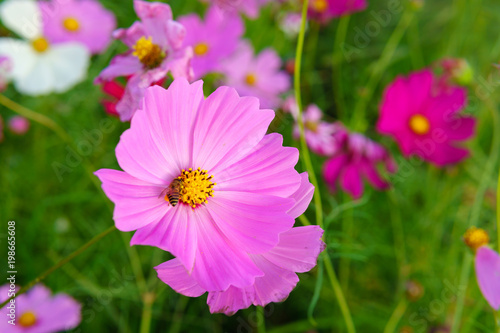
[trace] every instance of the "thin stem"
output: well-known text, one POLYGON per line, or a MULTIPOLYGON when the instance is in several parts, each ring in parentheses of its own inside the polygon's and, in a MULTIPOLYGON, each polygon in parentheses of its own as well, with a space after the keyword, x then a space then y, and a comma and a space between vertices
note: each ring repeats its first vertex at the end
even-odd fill
POLYGON ((497 194, 496 203, 497 201, 496 208, 496 218, 497 236, 497 240, 499 252, 500 252, 500 170, 499 173, 497 185, 497 194))
POLYGON ((152 293, 145 293, 143 296, 143 310, 141 320, 140 333, 149 333, 150 331, 151 322, 152 316, 152 307, 155 300, 155 295, 152 293))
POLYGON ((345 109, 344 92, 342 80, 342 68, 343 60, 341 46, 345 40, 350 19, 350 15, 345 15, 340 19, 335 38, 333 54, 333 81, 335 90, 334 93, 337 109, 337 115, 339 119, 345 114, 345 109))
POLYGON ((304 226, 308 226, 312 224, 311 223, 303 213, 300 217, 299 215, 299 219, 304 226))
MULTIPOLYGON (((466 290, 465 288, 464 291, 458 295, 457 304, 452 324, 451 333, 458 333, 464 307, 466 290)), ((467 286, 470 276, 471 269, 472 263, 472 256, 468 251, 463 258, 462 267, 460 275, 460 286, 467 286)))
POLYGON ((266 333, 265 320, 264 311, 264 307, 260 306, 257 306, 255 310, 256 311, 257 319, 257 333, 266 333))
POLYGON ((398 304, 394 310, 384 330, 384 333, 391 333, 396 332, 397 327, 402 317, 406 311, 408 303, 406 299, 403 297, 398 304))
POLYGON ((114 225, 99 234, 95 236, 89 241, 78 249, 63 259, 40 275, 29 283, 20 289, 18 293, 14 296, 8 299, 1 304, 0 308, 4 307, 10 300, 24 293, 32 287, 43 280, 52 273, 70 261, 93 245, 113 231, 117 229, 114 225))

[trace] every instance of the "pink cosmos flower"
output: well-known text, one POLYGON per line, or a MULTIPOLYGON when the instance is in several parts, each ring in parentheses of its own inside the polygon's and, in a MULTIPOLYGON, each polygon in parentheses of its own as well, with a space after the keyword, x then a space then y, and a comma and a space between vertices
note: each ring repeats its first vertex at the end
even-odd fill
POLYGON ((262 106, 266 108, 272 108, 278 106, 280 101, 279 95, 287 91, 290 87, 290 78, 286 72, 280 70, 282 64, 281 60, 274 50, 269 48, 261 52, 258 56, 254 58, 254 52, 252 46, 247 42, 241 42, 239 47, 233 56, 226 60, 224 64, 224 71, 226 75, 225 83, 229 86, 234 87, 241 96, 254 96, 259 98, 262 106))
MULTIPOLYGON (((78 326, 81 320, 81 305, 68 295, 64 294, 57 294, 51 297, 51 291, 39 283, 26 293, 15 297, 15 319, 10 316, 10 310, 8 304, 0 310, 2 320, 0 320, 0 332, 9 333, 50 333, 70 330, 78 326), (13 320, 15 325, 10 324, 8 320, 13 320)), ((4 301, 8 298, 9 290, 9 285, 3 285, 0 289, 1 300, 4 301)))
POLYGON ((397 167, 394 161, 386 149, 377 143, 358 133, 350 133, 344 129, 336 132, 335 137, 337 141, 337 152, 327 161, 323 167, 323 175, 326 182, 332 191, 336 191, 338 182, 344 191, 350 193, 353 198, 357 199, 361 197, 363 193, 363 182, 362 178, 366 178, 370 184, 380 191, 389 188, 389 183, 380 176, 377 166, 381 162, 389 172, 394 173, 397 167))
POLYGON ((194 51, 194 56, 192 60, 193 71, 196 79, 200 78, 210 72, 221 70, 221 61, 231 55, 236 49, 244 30, 244 26, 241 18, 237 15, 223 15, 220 10, 216 6, 212 6, 207 12, 204 23, 196 14, 191 14, 183 17, 179 17, 178 21, 186 28, 186 37, 183 45, 192 46, 194 51))
POLYGON ((25 134, 29 129, 30 125, 29 121, 25 118, 21 116, 14 116, 9 120, 8 124, 9 130, 15 134, 20 135, 21 135, 25 134))
POLYGON ((52 43, 57 43, 73 41, 82 43, 88 48, 91 53, 96 54, 100 53, 106 49, 110 42, 112 32, 116 27, 116 22, 114 14, 103 7, 98 1, 92 0, 66 0, 63 2, 57 0, 39 2, 42 11, 43 27, 44 36, 52 43))
POLYGON ((333 18, 337 18, 345 15, 349 15, 356 12, 364 10, 367 8, 368 4, 366 0, 311 0, 309 3, 309 16, 322 22, 327 22, 333 18))
POLYGON ((301 185, 301 177, 294 168, 298 160, 298 151, 294 148, 283 147, 281 134, 265 134, 275 114, 270 110, 260 110, 258 100, 252 97, 239 97, 234 88, 220 87, 205 100, 201 81, 190 84, 183 78, 174 80, 168 90, 156 86, 148 88, 141 107, 131 121, 131 128, 123 133, 116 149, 117 160, 123 171, 101 169, 95 173, 101 179, 104 192, 115 203, 114 218, 117 228, 123 231, 136 230, 130 244, 150 245, 171 252, 205 290, 226 290, 231 285, 240 288, 252 285, 256 278, 265 274, 249 257, 248 253, 255 254, 266 253, 278 244, 279 234, 290 229, 294 223, 294 218, 289 211, 297 202, 292 196, 301 185))
POLYGON ((478 285, 483 295, 493 309, 497 312, 500 308, 500 257, 498 253, 486 246, 483 246, 476 250, 475 261, 475 268, 478 285))
POLYGON ((242 12, 250 18, 254 19, 258 17, 259 11, 262 6, 271 0, 202 0, 205 2, 209 2, 213 3, 223 10, 232 14, 235 12, 242 12))
POLYGON ((177 22, 173 21, 171 9, 169 5, 161 3, 135 0, 134 4, 135 10, 141 21, 134 23, 129 29, 118 29, 112 36, 123 41, 130 49, 126 54, 117 56, 112 60, 110 65, 102 71, 96 80, 96 84, 112 80, 120 76, 129 77, 124 96, 116 105, 116 109, 122 121, 129 121, 138 107, 143 96, 145 89, 154 83, 164 79, 170 71, 174 78, 184 77, 191 81, 193 75, 190 63, 193 53, 191 47, 182 47, 186 32, 183 26, 177 22))
MULTIPOLYGON (((330 156, 334 154, 337 150, 336 138, 334 134, 343 128, 339 124, 329 123, 322 120, 323 113, 316 105, 312 104, 307 107, 303 114, 303 118, 305 134, 305 138, 308 146, 312 151, 319 155, 330 156)), ((298 110, 295 98, 290 96, 285 102, 284 109, 292 114, 292 115, 297 122, 298 116, 298 110)), ((295 139, 300 140, 300 129, 296 121, 294 126, 293 133, 295 139)))
POLYGON ((455 86, 443 87, 429 69, 411 74, 408 78, 399 77, 387 87, 382 101, 380 115, 377 125, 377 129, 380 133, 392 136, 398 143, 405 156, 416 155, 440 167, 457 163, 468 157, 469 151, 463 148, 458 147, 456 143, 467 139, 474 135, 475 119, 471 117, 461 116, 457 113, 466 106, 466 89, 455 86))

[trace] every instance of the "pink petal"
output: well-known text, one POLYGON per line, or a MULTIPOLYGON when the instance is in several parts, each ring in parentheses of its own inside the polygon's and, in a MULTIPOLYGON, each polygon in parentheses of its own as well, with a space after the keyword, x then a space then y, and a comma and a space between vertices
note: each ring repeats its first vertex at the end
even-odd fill
POLYGON ((362 161, 362 168, 367 179, 376 189, 381 190, 387 189, 389 187, 389 183, 382 178, 379 174, 379 172, 376 167, 373 163, 368 161, 364 161, 363 163, 362 161))
POLYGON ((344 190, 352 195, 355 200, 361 197, 363 193, 363 183, 361 177, 359 166, 351 164, 346 166, 344 171, 341 177, 341 186, 344 190))
POLYGON ((392 134, 405 128, 407 124, 407 120, 411 111, 411 96, 409 96, 406 82, 402 77, 398 77, 395 81, 386 88, 380 110, 380 116, 376 125, 378 133, 387 134, 392 134))
POLYGON ((428 160, 441 167, 458 163, 460 162, 469 156, 469 151, 466 149, 455 147, 446 142, 442 144, 436 144, 434 150, 429 154, 425 154, 424 157, 428 160))
POLYGON ((490 248, 483 246, 477 250, 475 258, 475 267, 478 284, 483 295, 493 309, 497 311, 500 309, 500 256, 490 248))
POLYGON ((163 263, 155 268, 157 272, 159 278, 177 292, 183 295, 191 297, 198 297, 205 293, 206 291, 200 287, 196 281, 189 275, 186 269, 178 259, 173 259, 163 263))
POLYGON ((333 157, 326 162, 323 167, 323 176, 327 184, 332 191, 336 191, 337 187, 337 183, 340 177, 341 172, 348 163, 349 157, 347 154, 340 154, 333 157))
POLYGON ((222 292, 210 292, 208 296, 207 302, 210 308, 210 313, 223 313, 229 316, 235 314, 238 310, 247 308, 252 305, 254 298, 254 292, 253 287, 242 288, 238 288, 231 286, 228 289, 222 292))
POLYGON ((137 57, 130 55, 116 55, 112 60, 109 66, 104 69, 95 80, 96 85, 105 81, 111 81, 117 77, 128 76, 135 74, 143 70, 143 66, 137 57))
POLYGON ((144 30, 153 38, 153 42, 163 47, 167 45, 167 41, 165 35, 167 22, 172 20, 173 16, 170 6, 167 4, 156 2, 151 3, 146 1, 135 0, 133 5, 138 16, 141 20, 144 26, 144 30))
POLYGON ((475 118, 471 117, 457 117, 452 120, 445 125, 448 125, 444 128, 445 134, 449 139, 454 140, 461 141, 470 138, 475 135, 476 122, 475 118))
POLYGON ((314 193, 314 187, 309 181, 307 172, 303 172, 305 173, 300 174, 301 178, 301 182, 300 186, 296 192, 291 196, 295 201, 295 205, 288 211, 288 215, 295 219, 304 213, 307 209, 313 197, 314 193))
POLYGON ((431 91, 434 79, 432 71, 426 69, 421 71, 411 74, 407 80, 407 88, 411 95, 411 102, 408 106, 413 112, 411 113, 423 113, 426 108, 431 95, 431 91))

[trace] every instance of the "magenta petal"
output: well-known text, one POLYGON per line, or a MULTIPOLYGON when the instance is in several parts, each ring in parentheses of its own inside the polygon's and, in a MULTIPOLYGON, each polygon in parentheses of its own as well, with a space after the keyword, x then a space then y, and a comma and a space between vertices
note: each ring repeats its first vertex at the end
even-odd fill
POLYGON ((324 164, 323 171, 323 176, 327 184, 332 191, 336 191, 337 187, 337 183, 340 177, 341 172, 349 160, 349 156, 346 154, 340 154, 330 159, 324 164))
POLYGON ((455 164, 462 161, 469 156, 469 152, 467 149, 455 147, 450 145, 450 144, 446 142, 442 144, 436 144, 435 149, 429 154, 425 155, 425 158, 439 166, 445 166, 455 164))
POLYGON ((344 171, 341 177, 341 185, 344 190, 349 193, 353 196, 353 198, 357 199, 361 197, 363 193, 363 184, 359 168, 356 164, 351 164, 346 166, 344 171))
POLYGON ((362 168, 367 179, 376 189, 381 190, 387 189, 389 187, 389 183, 382 178, 379 174, 377 169, 375 165, 368 161, 364 161, 363 163, 362 161, 362 168))
POLYGON ((483 295, 493 309, 497 311, 500 309, 500 256, 493 250, 484 246, 477 250, 475 258, 475 268, 478 285, 483 295))
POLYGON ((158 265, 160 266, 155 267, 159 278, 177 292, 183 295, 191 297, 198 297, 205 293, 206 291, 200 287, 196 281, 189 275, 186 269, 178 259, 173 259, 158 265))
POLYGON ((462 141, 474 136, 475 133, 476 121, 473 117, 457 117, 446 124, 445 132, 447 137, 452 140, 462 141))
POLYGON ((241 309, 245 309, 252 305, 254 298, 254 294, 253 287, 241 288, 237 288, 232 286, 224 291, 220 291, 210 292, 208 296, 207 302, 210 308, 210 313, 223 313, 230 316, 237 312, 237 311, 241 309))
POLYGON ((288 211, 288 215, 295 219, 304 213, 308 207, 313 197, 314 193, 314 187, 309 181, 307 172, 303 172, 305 173, 300 174, 301 178, 301 183, 299 189, 291 196, 295 201, 295 205, 288 211))

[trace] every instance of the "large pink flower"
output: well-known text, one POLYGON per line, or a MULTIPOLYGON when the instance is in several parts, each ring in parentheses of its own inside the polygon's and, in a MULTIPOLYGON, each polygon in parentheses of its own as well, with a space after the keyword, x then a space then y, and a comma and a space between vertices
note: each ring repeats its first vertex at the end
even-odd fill
POLYGON ((183 47, 183 41, 186 33, 184 27, 172 19, 172 13, 169 5, 161 3, 135 0, 134 4, 135 10, 141 21, 134 23, 129 29, 120 29, 114 32, 114 37, 123 41, 130 49, 126 54, 116 56, 108 67, 104 69, 96 79, 96 83, 101 83, 105 81, 110 81, 119 76, 130 77, 127 83, 125 94, 117 104, 116 109, 122 121, 127 121, 131 119, 143 96, 144 90, 153 84, 165 78, 168 72, 172 72, 173 78, 184 77, 191 80, 193 76, 191 65, 192 51, 190 47, 183 47))
POLYGON ((91 53, 96 54, 104 51, 111 41, 111 36, 112 32, 116 27, 116 22, 114 14, 103 7, 98 1, 92 0, 67 0, 63 2, 55 0, 43 1, 39 2, 42 12, 44 34, 49 41, 53 43, 57 43, 73 41, 79 42, 85 45, 91 53))
POLYGON ((444 166, 460 162, 469 155, 468 150, 458 147, 456 143, 467 139, 474 135, 475 122, 474 118, 462 116, 458 114, 466 105, 466 89, 454 86, 443 87, 429 69, 411 74, 408 78, 399 77, 387 87, 381 106, 380 117, 377 124, 377 129, 380 133, 392 136, 398 143, 405 156, 416 155, 438 166, 444 166))
POLYGON ((205 290, 226 290, 229 286, 244 287, 254 284, 255 278, 265 274, 249 257, 247 253, 256 254, 265 253, 278 244, 279 234, 290 229, 295 221, 288 211, 297 203, 292 196, 301 185, 301 177, 294 168, 298 160, 298 151, 294 148, 283 147, 280 134, 265 134, 274 116, 273 110, 260 110, 257 98, 239 96, 233 88, 221 87, 205 99, 201 80, 192 84, 181 78, 174 81, 168 90, 155 86, 147 89, 142 105, 132 120, 130 129, 124 132, 116 149, 117 160, 124 172, 104 169, 95 172, 103 183, 103 190, 115 204, 114 218, 117 228, 123 231, 137 230, 130 243, 155 246, 173 253, 205 290))
POLYGON ((483 295, 493 309, 497 312, 500 308, 500 257, 498 253, 486 246, 481 246, 477 251, 475 257, 475 270, 478 284, 483 295))
POLYGON ((196 79, 200 78, 210 72, 221 70, 221 61, 231 55, 236 49, 244 30, 244 25, 239 15, 225 15, 215 6, 213 6, 207 11, 204 23, 196 14, 191 14, 183 17, 179 17, 178 20, 186 29, 186 37, 183 45, 192 46, 194 51, 194 56, 192 60, 193 71, 196 79))
POLYGON ((337 18, 345 15, 349 15, 355 12, 361 11, 366 9, 368 5, 367 0, 309 0, 309 16, 320 21, 325 22, 329 21, 333 18, 337 18))
POLYGON ((363 193, 363 178, 366 178, 370 184, 380 191, 389 188, 389 183, 380 176, 377 167, 379 163, 383 164, 388 171, 392 173, 396 171, 396 164, 386 149, 377 143, 358 133, 350 133, 344 129, 336 132, 335 136, 337 147, 336 153, 327 161, 323 167, 323 175, 326 182, 332 191, 336 191, 338 182, 341 188, 352 195, 356 199, 361 197, 363 193))
POLYGON ((259 11, 262 6, 271 0, 202 0, 205 2, 209 2, 213 3, 222 9, 232 15, 235 12, 242 12, 250 18, 254 19, 258 17, 259 11))
MULTIPOLYGON (((81 305, 68 295, 64 294, 57 294, 51 297, 51 292, 45 286, 38 284, 25 294, 20 295, 15 298, 15 326, 7 322, 14 319, 8 315, 11 313, 8 304, 0 310, 2 320, 0 320, 0 332, 9 333, 52 333, 70 330, 78 326, 81 320, 81 305)), ((5 301, 9 297, 10 289, 9 285, 3 285, 0 289, 1 301, 5 301)))
POLYGON ((258 56, 254 57, 254 52, 252 46, 247 42, 242 42, 234 55, 224 62, 224 71, 226 75, 225 83, 229 86, 234 87, 241 96, 254 96, 259 98, 262 106, 272 108, 277 106, 280 101, 279 95, 287 91, 290 87, 290 77, 285 72, 280 70, 282 63, 279 57, 273 49, 267 49, 261 52, 258 56))

